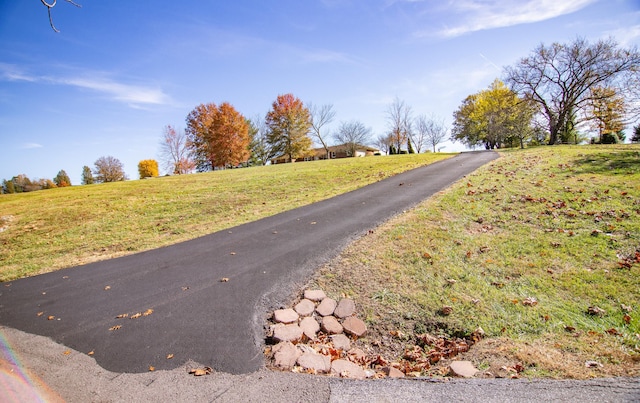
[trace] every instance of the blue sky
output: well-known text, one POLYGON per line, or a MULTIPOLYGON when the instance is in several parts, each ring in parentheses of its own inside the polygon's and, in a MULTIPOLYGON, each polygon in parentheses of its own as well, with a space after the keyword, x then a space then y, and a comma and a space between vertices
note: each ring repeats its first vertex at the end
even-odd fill
MULTIPOLYGON (((168 124, 183 128, 186 115, 199 103, 230 101, 245 117, 264 116, 278 94, 291 92, 305 102, 333 105, 337 115, 330 128, 336 129, 341 121, 359 120, 372 129, 374 136, 387 132, 386 111, 396 96, 412 107, 414 114, 434 115, 451 124, 451 116, 466 96, 481 90, 503 74, 503 68, 516 62, 542 43, 570 42, 580 36, 592 41, 613 36, 624 47, 640 45, 640 2, 636 0, 440 0, 251 0, 241 1, 195 0, 171 1, 77 0, 82 9, 60 0, 51 12, 59 33, 52 32, 45 8, 39 0, 0 1, 0 180, 22 173, 32 178, 52 178, 63 168, 77 185, 84 165, 92 167, 98 157, 111 155, 122 161, 129 178, 136 179, 139 160, 157 159, 163 127, 168 124)), ((462 145, 447 142, 444 151, 462 150, 462 145)))

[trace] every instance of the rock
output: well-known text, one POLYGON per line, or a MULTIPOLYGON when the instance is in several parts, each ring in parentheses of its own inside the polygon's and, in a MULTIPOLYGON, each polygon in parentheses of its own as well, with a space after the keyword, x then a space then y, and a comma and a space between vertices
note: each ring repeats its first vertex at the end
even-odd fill
POLYGON ((335 360, 331 363, 331 373, 339 376, 344 378, 357 379, 361 380, 366 378, 365 371, 359 366, 347 360, 339 359, 335 360))
POLYGON ((324 291, 320 290, 305 290, 304 293, 304 298, 313 301, 317 302, 321 301, 326 298, 326 295, 324 291))
POLYGON ((350 341, 348 337, 343 334, 337 334, 330 336, 331 339, 335 348, 340 350, 347 351, 350 349, 350 341))
POLYGON ((367 329, 365 323, 361 320, 353 316, 349 316, 351 317, 346 318, 342 324, 345 332, 354 336, 359 337, 365 334, 367 329))
POLYGON ((342 319, 351 316, 355 313, 355 304, 353 300, 344 298, 346 299, 341 299, 336 308, 333 314, 337 317, 342 319))
POLYGON ((367 369, 366 368, 365 373, 366 378, 371 378, 375 376, 376 374, 375 370, 367 369))
POLYGON ((316 311, 319 315, 324 316, 328 316, 333 314, 335 309, 337 305, 336 301, 330 298, 324 298, 316 308, 316 311))
POLYGON ((313 313, 315 309, 315 305, 311 300, 307 299, 302 299, 294 308, 295 312, 301 316, 309 316, 313 313))
POLYGON ((287 325, 279 324, 274 327, 273 336, 274 339, 279 342, 286 341, 297 341, 301 339, 303 332, 301 328, 296 324, 291 324, 287 325))
POLYGON ((314 318, 310 317, 305 317, 301 320, 299 325, 305 335, 310 339, 315 339, 318 331, 320 330, 320 326, 314 318))
POLYGON ((450 365, 450 373, 455 376, 460 377, 469 378, 473 378, 478 371, 473 365, 470 361, 453 361, 450 365))
POLYGON ((274 320, 278 323, 285 323, 285 324, 297 322, 299 315, 292 309, 289 308, 285 309, 279 309, 274 312, 274 320))
POLYGON ((289 369, 293 367, 302 353, 290 342, 282 342, 274 346, 272 350, 274 354, 274 362, 275 366, 285 369, 289 369))
POLYGON ((314 352, 305 352, 297 359, 297 363, 305 370, 312 370, 318 372, 325 373, 331 371, 331 358, 314 352))
POLYGON ((343 327, 334 316, 325 316, 322 320, 322 324, 321 326, 322 330, 328 334, 336 334, 343 333, 343 327))
POLYGON ((405 377, 405 374, 401 371, 394 367, 389 366, 382 368, 382 370, 388 377, 393 378, 401 378, 405 377))
POLYGON ((351 348, 347 353, 347 355, 351 358, 356 360, 359 361, 366 359, 366 353, 362 350, 359 348, 351 348))

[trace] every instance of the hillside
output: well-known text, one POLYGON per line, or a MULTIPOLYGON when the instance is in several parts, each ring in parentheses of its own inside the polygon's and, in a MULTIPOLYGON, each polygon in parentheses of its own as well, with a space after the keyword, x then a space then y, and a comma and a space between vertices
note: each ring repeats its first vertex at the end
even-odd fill
POLYGON ((394 174, 449 157, 455 154, 422 154, 343 159, 247 168, 151 179, 54 189, 20 194, 0 195, 0 282, 173 244, 328 198, 380 180, 394 174))
POLYGON ((599 376, 640 376, 640 146, 616 146, 541 147, 532 149, 501 151, 502 157, 403 215, 393 219, 350 246, 335 260, 322 269, 309 286, 324 289, 332 298, 353 297, 371 332, 358 345, 365 351, 375 351, 399 368, 434 375, 447 373, 449 358, 472 360, 482 377, 532 377, 587 378, 599 376), (448 357, 437 352, 432 335, 447 340, 465 339, 472 346, 468 352, 448 357))

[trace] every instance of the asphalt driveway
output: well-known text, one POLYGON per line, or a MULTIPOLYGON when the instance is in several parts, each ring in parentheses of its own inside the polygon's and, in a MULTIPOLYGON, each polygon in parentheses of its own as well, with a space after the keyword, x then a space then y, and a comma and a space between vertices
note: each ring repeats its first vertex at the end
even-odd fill
POLYGON ((150 366, 160 369, 176 369, 191 360, 227 373, 240 374, 254 372, 263 366, 263 327, 267 313, 284 304, 309 278, 315 269, 339 253, 348 243, 389 218, 413 206, 498 156, 492 152, 470 152, 404 173, 340 196, 186 242, 121 258, 75 267, 0 285, 0 325, 47 337, 74 350, 92 354, 98 364, 109 371, 120 373, 147 372, 150 366))

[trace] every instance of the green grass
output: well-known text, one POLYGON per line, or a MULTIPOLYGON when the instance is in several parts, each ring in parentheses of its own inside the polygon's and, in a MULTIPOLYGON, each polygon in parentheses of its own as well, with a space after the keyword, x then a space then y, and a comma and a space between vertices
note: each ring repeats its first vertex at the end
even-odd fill
MULTIPOLYGON (((501 157, 404 215, 396 218, 350 247, 337 262, 322 270, 315 283, 331 295, 347 294, 356 299, 372 330, 372 337, 384 338, 395 330, 418 333, 426 331, 464 337, 481 326, 490 338, 506 338, 523 346, 545 339, 545 348, 559 350, 566 349, 614 362, 609 356, 618 356, 636 371, 620 373, 640 375, 636 361, 640 355, 640 263, 629 264, 640 249, 640 146, 619 146, 546 147, 501 152, 501 157), (607 312, 601 316, 589 315, 587 309, 595 305, 607 312), (438 313, 444 305, 453 306, 453 314, 446 316, 438 313), (602 351, 592 352, 596 334, 602 351), (535 306, 523 304, 528 298, 536 298, 535 306)), ((583 377, 566 369, 547 369, 548 374, 583 377)))
POLYGON ((86 186, 79 186, 27 193, 0 196, 0 254, 0 282, 67 267, 168 245, 248 222, 353 190, 397 173, 449 157, 454 154, 420 154, 310 162, 259 167, 86 186))

